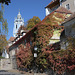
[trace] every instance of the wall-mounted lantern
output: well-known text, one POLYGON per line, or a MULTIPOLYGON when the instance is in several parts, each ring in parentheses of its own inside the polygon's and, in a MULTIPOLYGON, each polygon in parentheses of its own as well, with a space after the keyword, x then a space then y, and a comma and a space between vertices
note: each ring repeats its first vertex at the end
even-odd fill
POLYGON ((34 49, 34 58, 38 57, 37 56, 37 46, 35 46, 34 49))
POLYGON ((37 53, 34 53, 34 58, 38 57, 37 56, 37 53))
POLYGON ((36 47, 35 45, 34 50, 37 51, 37 46, 36 47))

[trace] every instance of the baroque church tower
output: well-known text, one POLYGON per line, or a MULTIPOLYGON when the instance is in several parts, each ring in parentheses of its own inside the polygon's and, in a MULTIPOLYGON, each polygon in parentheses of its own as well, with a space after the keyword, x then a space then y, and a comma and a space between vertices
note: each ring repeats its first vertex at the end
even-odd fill
POLYGON ((24 26, 24 19, 21 17, 20 10, 18 14, 16 19, 15 17, 14 23, 13 34, 14 37, 17 37, 17 33, 19 28, 21 27, 19 26, 24 26))

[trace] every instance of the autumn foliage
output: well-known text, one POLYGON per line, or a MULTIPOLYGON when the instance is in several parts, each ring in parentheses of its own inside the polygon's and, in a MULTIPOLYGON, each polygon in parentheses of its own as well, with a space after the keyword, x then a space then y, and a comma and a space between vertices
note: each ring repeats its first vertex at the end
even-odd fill
POLYGON ((5 35, 0 35, 0 55, 1 55, 4 48, 6 47, 7 43, 8 43, 5 35))
MULTIPOLYGON (((75 48, 71 45, 71 42, 69 48, 67 50, 57 50, 52 46, 52 48, 51 47, 49 47, 42 50, 43 52, 38 55, 38 58, 36 59, 36 62, 39 65, 42 65, 38 67, 41 67, 42 69, 45 69, 46 68, 46 69, 50 69, 51 68, 55 72, 59 74, 63 74, 63 73, 68 71, 68 72, 73 72, 75 68, 75 48), (53 49, 53 50, 52 49, 53 49), (55 49, 55 50, 54 49, 55 49)), ((57 47, 58 45, 56 45, 57 47)), ((73 43, 73 42, 72 42, 73 43)))
MULTIPOLYGON (((60 44, 59 42, 54 44, 50 44, 49 46, 50 41, 49 41, 53 35, 53 33, 55 30, 59 30, 59 34, 60 33, 63 31, 63 27, 61 26, 59 26, 64 20, 67 16, 68 18, 68 15, 64 13, 63 14, 61 13, 53 12, 53 13, 49 15, 43 20, 39 23, 33 32, 34 36, 33 36, 31 41, 33 42, 32 47, 33 45, 32 50, 33 51, 34 46, 37 46, 38 50, 37 53, 38 55, 35 61, 35 63, 38 65, 36 66, 43 70, 46 69, 50 69, 50 68, 55 72, 59 74, 61 74, 67 71, 73 71, 75 67, 75 45, 73 43, 74 39, 73 38, 71 42, 71 39, 67 41, 70 41, 70 44, 68 48, 66 49, 68 50, 60 50, 60 44)), ((32 54, 30 50, 30 46, 28 44, 25 49, 22 45, 20 49, 19 49, 20 51, 17 55, 17 60, 18 58, 17 63, 18 61, 18 67, 22 67, 20 68, 26 67, 27 69, 28 64, 29 66, 32 60, 32 54), (29 54, 31 55, 28 55, 29 54)))
POLYGON ((24 45, 21 44, 19 47, 19 51, 16 56, 17 56, 17 62, 18 68, 28 68, 29 66, 30 64, 31 66, 31 61, 33 60, 32 55, 31 48, 30 50, 30 45, 28 44, 27 43, 25 48, 24 45))
POLYGON ((58 44, 54 45, 50 45, 50 47, 48 47, 49 43, 49 41, 53 35, 53 33, 55 30, 59 30, 60 32, 61 33, 63 29, 63 27, 61 26, 59 26, 64 20, 67 16, 67 14, 55 13, 57 12, 53 13, 47 16, 37 27, 36 31, 33 33, 37 34, 35 36, 35 41, 34 42, 38 48, 38 59, 37 57, 36 62, 38 65, 42 65, 38 67, 41 67, 42 69, 47 68, 52 68, 54 72, 59 73, 57 74, 62 74, 63 73, 67 70, 73 69, 72 70, 74 69, 74 60, 73 62, 74 58, 74 48, 72 54, 73 54, 73 58, 69 58, 71 57, 70 53, 70 49, 66 50, 60 50, 60 45, 58 44), (69 59, 69 63, 68 61, 69 59))
POLYGON ((53 32, 56 30, 60 30, 60 33, 62 31, 63 27, 58 25, 61 24, 64 20, 66 16, 66 14, 56 13, 53 12, 53 13, 49 15, 46 17, 45 16, 45 20, 44 18, 39 25, 37 27, 36 31, 34 33, 37 35, 33 38, 35 38, 35 41, 33 41, 37 43, 36 44, 40 50, 41 47, 41 49, 47 46, 48 46, 49 42, 49 41, 53 35, 53 32))
POLYGON ((41 21, 39 17, 35 16, 32 17, 34 18, 29 19, 27 22, 27 30, 29 30, 33 27, 38 23, 41 21))
MULTIPOLYGON (((61 74, 67 71, 69 72, 73 72, 75 68, 75 44, 74 43, 75 42, 75 39, 74 38, 69 38, 68 41, 67 41, 69 45, 68 45, 67 50, 57 50, 54 48, 53 47, 51 48, 51 47, 47 47, 47 48, 45 48, 46 50, 43 49, 43 53, 45 55, 45 57, 48 57, 46 58, 46 61, 49 67, 52 68, 54 72, 58 73, 58 74, 61 74), (53 48, 53 50, 52 49, 53 48), (55 49, 55 50, 54 49, 55 49)), ((40 58, 41 58, 41 57, 40 58)), ((47 66, 47 65, 46 66, 47 66)))

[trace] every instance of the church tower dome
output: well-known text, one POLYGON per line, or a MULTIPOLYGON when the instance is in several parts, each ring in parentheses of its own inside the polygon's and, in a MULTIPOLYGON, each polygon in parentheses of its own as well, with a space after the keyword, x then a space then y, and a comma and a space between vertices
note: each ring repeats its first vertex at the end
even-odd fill
POLYGON ((17 37, 18 29, 21 27, 19 26, 24 26, 24 20, 21 16, 20 12, 19 10, 17 17, 18 18, 15 18, 14 22, 13 35, 15 37, 17 37))
POLYGON ((21 17, 20 10, 17 16, 17 19, 21 19, 21 17))

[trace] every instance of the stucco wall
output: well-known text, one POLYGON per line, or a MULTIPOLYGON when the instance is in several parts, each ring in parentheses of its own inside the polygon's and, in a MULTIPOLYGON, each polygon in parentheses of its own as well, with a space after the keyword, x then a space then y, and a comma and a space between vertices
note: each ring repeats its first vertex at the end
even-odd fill
POLYGON ((64 24, 65 31, 65 35, 68 36, 70 36, 75 37, 75 18, 69 21, 64 24))
POLYGON ((63 2, 61 6, 65 7, 66 9, 66 5, 69 4, 70 5, 70 9, 69 10, 73 12, 75 12, 75 0, 67 0, 63 2))
POLYGON ((9 53, 10 58, 14 57, 16 53, 16 48, 14 49, 12 49, 9 53))
POLYGON ((65 49, 63 50, 67 49, 68 44, 67 39, 67 37, 74 37, 75 39, 75 18, 72 19, 63 24, 64 26, 64 30, 65 28, 64 34, 63 32, 61 36, 60 40, 61 38, 61 44, 60 42, 61 48, 61 49, 65 49))
POLYGON ((60 41, 60 30, 54 30, 53 35, 50 40, 49 44, 52 44, 60 41))

